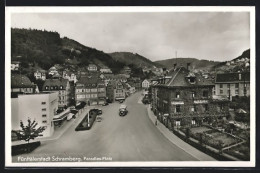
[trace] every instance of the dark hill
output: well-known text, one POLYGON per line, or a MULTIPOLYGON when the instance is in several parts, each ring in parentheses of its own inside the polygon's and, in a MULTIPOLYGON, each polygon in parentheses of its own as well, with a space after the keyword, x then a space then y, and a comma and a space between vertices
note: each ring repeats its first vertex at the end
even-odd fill
POLYGON ((118 61, 127 65, 134 65, 136 67, 145 67, 150 68, 154 66, 158 67, 159 65, 155 63, 143 56, 136 53, 124 52, 114 52, 109 54, 114 60, 118 61))
POLYGON ((101 51, 83 45, 71 39, 67 38, 60 38, 59 33, 39 30, 23 29, 17 29, 11 28, 11 52, 12 60, 18 60, 22 62, 22 66, 27 67, 30 63, 39 65, 42 68, 46 70, 55 64, 66 64, 69 62, 73 62, 74 66, 75 64, 79 67, 84 67, 91 63, 96 63, 99 67, 104 65, 110 67, 115 73, 119 72, 124 65, 120 62, 115 60, 109 55, 101 51))
POLYGON ((173 58, 171 59, 162 60, 158 61, 155 61, 155 63, 162 65, 170 70, 176 62, 177 66, 178 67, 182 65, 182 66, 186 67, 187 63, 191 63, 191 67, 194 69, 197 69, 210 70, 216 65, 220 63, 216 61, 203 60, 199 60, 195 58, 173 58))

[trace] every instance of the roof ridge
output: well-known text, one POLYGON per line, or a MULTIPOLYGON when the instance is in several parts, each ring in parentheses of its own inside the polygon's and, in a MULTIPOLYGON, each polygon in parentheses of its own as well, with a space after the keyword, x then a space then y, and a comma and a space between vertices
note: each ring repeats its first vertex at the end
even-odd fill
POLYGON ((178 70, 178 72, 174 75, 176 76, 172 77, 171 81, 169 82, 167 86, 171 86, 170 85, 176 77, 182 67, 181 66, 178 70))

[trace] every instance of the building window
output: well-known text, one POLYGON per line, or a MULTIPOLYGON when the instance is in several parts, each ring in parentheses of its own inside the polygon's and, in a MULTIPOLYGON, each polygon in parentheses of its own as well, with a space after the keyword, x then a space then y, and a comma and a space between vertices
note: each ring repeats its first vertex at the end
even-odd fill
POLYGON ((193 98, 197 97, 196 96, 196 92, 192 91, 191 96, 193 98))
POLYGON ((223 88, 223 84, 220 84, 220 88, 223 88))
POLYGON ((49 86, 46 86, 45 89, 48 90, 49 88, 49 86))
POLYGON ((239 88, 239 84, 237 82, 235 85, 235 88, 239 88))
POLYGON ((180 92, 176 92, 176 98, 180 98, 180 92))
POLYGON ((47 115, 45 114, 43 114, 42 117, 47 117, 47 115))
POLYGON ((191 106, 191 112, 197 112, 196 105, 192 105, 194 106, 191 106))
POLYGON ((248 90, 244 89, 244 95, 247 95, 247 91, 248 90))
POLYGON ((46 108, 42 108, 42 111, 46 111, 46 108))
POLYGON ((208 105, 209 104, 205 104, 204 106, 203 104, 204 110, 205 112, 209 110, 208 105))
POLYGON ((47 103, 45 102, 40 103, 43 105, 44 105, 47 103))
POLYGON ((176 105, 176 113, 180 113, 181 111, 181 106, 180 105, 176 105))
POLYGON ((206 97, 207 99, 208 95, 208 91, 203 91, 203 97, 206 97))
POLYGON ((238 95, 239 94, 239 90, 237 88, 235 91, 235 95, 238 95))
POLYGON ((45 124, 48 122, 45 120, 43 121, 41 122, 45 124))
POLYGON ((220 94, 223 94, 223 90, 220 90, 220 94))

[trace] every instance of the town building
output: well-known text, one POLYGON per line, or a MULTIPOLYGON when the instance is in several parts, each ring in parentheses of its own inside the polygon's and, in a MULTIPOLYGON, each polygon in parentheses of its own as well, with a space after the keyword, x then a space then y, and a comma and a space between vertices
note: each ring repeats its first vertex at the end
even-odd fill
POLYGON ((141 90, 142 86, 142 82, 140 78, 138 77, 132 77, 128 79, 127 82, 133 87, 135 87, 136 91, 141 90))
POLYGON ((45 129, 42 134, 43 136, 41 137, 49 137, 53 135, 54 129, 53 118, 58 108, 58 93, 56 92, 47 92, 43 93, 23 94, 20 94, 16 96, 11 98, 11 105, 12 113, 11 111, 12 130, 17 131, 21 130, 20 123, 21 120, 26 126, 27 122, 27 121, 29 117, 32 121, 34 120, 36 121, 38 125, 37 124, 36 128, 41 126, 45 128, 45 129))
POLYGON ((36 84, 33 84, 27 76, 19 74, 11 74, 11 94, 26 93, 33 93, 38 92, 37 89, 38 88, 36 84))
POLYGON ((115 101, 120 100, 125 100, 126 96, 125 91, 125 89, 122 83, 122 82, 115 80, 110 80, 108 84, 106 90, 107 88, 107 96, 108 100, 113 101, 111 102, 115 101))
POLYGON ((98 69, 96 65, 94 64, 89 64, 87 67, 88 71, 93 72, 93 71, 97 71, 98 69))
POLYGON ((150 84, 149 80, 145 79, 146 80, 143 80, 142 84, 142 88, 145 89, 149 88, 150 84))
POLYGON ((76 83, 77 81, 77 77, 75 73, 68 70, 64 70, 63 73, 63 77, 64 79, 68 79, 71 83, 72 82, 76 83))
POLYGON ((48 70, 48 74, 50 75, 54 75, 59 73, 56 67, 54 66, 52 67, 48 70))
POLYGON ((228 73, 218 74, 216 75, 215 84, 215 95, 224 95, 232 99, 233 96, 250 96, 250 72, 246 72, 244 73, 228 73))
POLYGON ((76 85, 75 90, 75 97, 76 103, 83 102, 87 103, 89 105, 99 105, 104 103, 106 99, 106 87, 104 81, 96 77, 94 77, 88 76, 90 77, 86 77, 80 78, 76 85))
POLYGON ((40 80, 38 79, 42 80, 46 80, 46 71, 44 70, 37 70, 34 72, 34 76, 36 80, 40 80))
POLYGON ((20 67, 21 62, 17 61, 11 61, 11 71, 18 71, 20 67))
POLYGON ((70 84, 68 80, 69 79, 64 79, 61 78, 57 79, 46 79, 45 83, 43 85, 42 91, 44 92, 48 92, 52 91, 53 92, 57 92, 58 94, 58 105, 61 109, 62 108, 66 107, 70 105, 71 95, 71 91, 70 84))
POLYGON ((101 67, 100 70, 101 73, 111 74, 112 73, 111 69, 105 66, 103 67, 101 67))
POLYGON ((157 84, 152 85, 152 109, 155 113, 160 121, 164 123, 169 129, 174 128, 188 124, 193 125, 200 125, 203 121, 207 121, 209 119, 216 119, 226 117, 228 114, 228 99, 222 99, 213 98, 212 94, 212 90, 214 86, 213 82, 209 80, 204 78, 201 75, 192 73, 189 69, 189 65, 188 63, 187 68, 181 67, 174 69, 169 72, 168 76, 172 77, 169 79, 165 79, 159 80, 157 84))

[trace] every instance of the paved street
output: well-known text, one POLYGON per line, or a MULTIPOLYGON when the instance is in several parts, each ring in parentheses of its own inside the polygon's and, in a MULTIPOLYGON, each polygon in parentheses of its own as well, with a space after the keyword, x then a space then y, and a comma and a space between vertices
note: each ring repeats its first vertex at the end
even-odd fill
MULTIPOLYGON (((102 107, 103 113, 102 115, 103 119, 101 122, 95 122, 91 130, 81 131, 75 131, 75 127, 79 124, 76 123, 71 126, 59 139, 50 141, 42 142, 42 145, 31 153, 22 156, 74 156, 97 157, 111 157, 115 161, 193 161, 198 160, 180 148, 173 144, 166 138, 161 133, 147 115, 147 109, 145 105, 138 103, 141 93, 139 92, 127 98, 127 99, 123 104, 127 105, 129 112, 125 117, 121 117, 118 115, 119 103, 115 103, 102 107)), ((17 156, 13 156, 13 162, 17 161, 17 156)))

